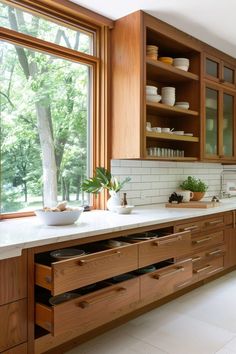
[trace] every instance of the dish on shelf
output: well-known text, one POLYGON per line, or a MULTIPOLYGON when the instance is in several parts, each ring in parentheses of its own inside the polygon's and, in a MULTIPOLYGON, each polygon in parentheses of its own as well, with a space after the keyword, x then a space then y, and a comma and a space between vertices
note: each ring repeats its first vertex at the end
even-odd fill
POLYGON ((174 58, 173 61, 173 66, 179 69, 186 71, 188 71, 189 67, 189 59, 185 58, 174 58))
POLYGON ((154 86, 146 85, 146 95, 157 95, 158 88, 154 86))
POLYGON ((193 135, 193 133, 184 133, 185 136, 189 136, 192 137, 193 135))
POLYGON ((184 131, 173 131, 173 134, 178 135, 184 135, 184 131))
POLYGON ((189 106, 189 102, 176 102, 175 105, 177 108, 186 109, 188 110, 190 105, 189 106))
POLYGON ((173 63, 173 58, 171 57, 159 57, 159 61, 160 61, 167 64, 172 65, 173 63))
POLYGON ((146 100, 148 101, 157 103, 160 102, 162 97, 161 96, 157 94, 158 95, 146 95, 146 100))
POLYGON ((67 292, 65 293, 51 297, 50 296, 49 300, 48 300, 51 305, 57 305, 69 300, 74 299, 80 296, 80 294, 71 292, 67 292))
POLYGON ((84 255, 85 253, 85 251, 80 249, 68 248, 66 249, 61 249, 50 252, 50 256, 58 260, 68 259, 84 255))

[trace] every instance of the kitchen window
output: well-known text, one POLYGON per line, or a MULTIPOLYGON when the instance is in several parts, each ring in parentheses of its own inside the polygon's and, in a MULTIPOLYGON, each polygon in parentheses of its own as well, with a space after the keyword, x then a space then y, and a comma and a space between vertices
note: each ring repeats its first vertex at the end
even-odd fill
POLYGON ((61 200, 68 200, 70 205, 80 205, 92 203, 88 195, 82 192, 81 187, 84 178, 90 176, 94 167, 100 163, 99 159, 102 153, 98 154, 97 149, 99 142, 97 131, 100 127, 102 116, 98 114, 100 110, 99 99, 102 95, 98 88, 101 72, 98 49, 98 31, 96 25, 93 29, 85 27, 65 24, 42 16, 37 16, 22 8, 11 6, 4 1, 0 3, 0 22, 2 29, 0 37, 0 70, 1 84, 0 88, 1 142, 1 217, 6 217, 12 213, 21 215, 43 206, 51 206, 61 200))

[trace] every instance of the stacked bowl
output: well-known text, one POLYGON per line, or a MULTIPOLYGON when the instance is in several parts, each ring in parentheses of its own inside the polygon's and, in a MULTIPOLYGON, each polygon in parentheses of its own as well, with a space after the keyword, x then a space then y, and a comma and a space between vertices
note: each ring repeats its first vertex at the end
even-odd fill
POLYGON ((170 106, 174 106, 175 102, 175 87, 163 87, 162 90, 162 103, 170 106))
POLYGON ((157 92, 158 88, 154 86, 146 85, 146 100, 150 102, 153 102, 157 103, 161 100, 161 96, 157 94, 157 92))
POLYGON ((173 61, 173 66, 179 69, 186 71, 188 71, 189 67, 189 59, 185 58, 174 58, 173 61))
POLYGON ((171 57, 160 57, 159 60, 160 61, 166 64, 172 65, 173 63, 173 58, 171 57))
POLYGON ((154 45, 147 45, 146 48, 146 56, 150 59, 152 59, 157 60, 158 56, 158 47, 154 45))

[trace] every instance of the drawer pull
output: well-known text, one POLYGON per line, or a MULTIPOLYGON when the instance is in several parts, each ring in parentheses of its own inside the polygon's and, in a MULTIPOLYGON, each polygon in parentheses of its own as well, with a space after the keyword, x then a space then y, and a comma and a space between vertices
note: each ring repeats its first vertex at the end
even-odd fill
POLYGON ((196 273, 200 273, 208 269, 212 268, 212 265, 208 264, 207 266, 197 269, 194 269, 193 272, 196 273))
POLYGON ((161 274, 156 274, 152 276, 153 278, 158 280, 164 278, 168 277, 180 272, 184 271, 184 267, 182 266, 178 267, 175 270, 161 274))
POLYGON ((223 265, 222 267, 219 267, 207 273, 208 274, 212 274, 216 272, 220 271, 224 269, 223 265))
POLYGON ((89 263, 99 260, 106 258, 112 257, 114 256, 118 256, 116 255, 120 256, 121 252, 120 251, 116 251, 115 253, 104 255, 103 256, 89 259, 82 259, 78 261, 78 265, 82 266, 88 263, 89 263))
POLYGON ((192 225, 194 226, 185 227, 187 228, 182 229, 182 231, 188 231, 197 230, 199 227, 196 225, 192 225))
POLYGON ((153 242, 153 245, 157 246, 161 246, 161 245, 170 243, 178 241, 181 241, 182 240, 182 236, 177 236, 169 239, 159 240, 153 242))
POLYGON ((195 244, 199 244, 212 240, 212 237, 208 237, 198 240, 193 240, 192 243, 195 244))
POLYGON ((109 300, 117 296, 117 295, 125 293, 127 290, 128 289, 121 287, 123 288, 114 289, 106 293, 106 295, 101 296, 97 296, 97 297, 90 301, 83 301, 78 303, 78 306, 84 309, 90 306, 105 300, 109 300))
POLYGON ((221 249, 217 249, 217 250, 206 253, 206 257, 207 256, 217 255, 223 253, 221 249))
POLYGON ((46 282, 46 283, 51 284, 52 283, 52 279, 51 276, 45 276, 45 278, 44 278, 46 282))
POLYGON ((215 221, 211 221, 205 222, 205 225, 209 225, 209 226, 213 225, 222 224, 222 220, 213 220, 215 221))
POLYGON ((194 262, 198 261, 202 259, 202 257, 198 256, 197 257, 193 257, 192 260, 192 262, 194 262))

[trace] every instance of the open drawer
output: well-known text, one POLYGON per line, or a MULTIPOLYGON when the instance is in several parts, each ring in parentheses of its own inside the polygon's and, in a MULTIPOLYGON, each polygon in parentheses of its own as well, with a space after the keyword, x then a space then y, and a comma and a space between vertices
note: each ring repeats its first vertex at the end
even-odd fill
POLYGON ((56 295, 62 293, 88 285, 138 268, 138 247, 135 243, 131 245, 124 246, 99 252, 60 261, 54 262, 49 266, 38 263, 35 264, 35 280, 36 284, 50 290, 52 295, 56 295))
POLYGON ((188 231, 181 232, 172 234, 166 236, 162 236, 153 240, 145 241, 139 244, 139 267, 143 267, 147 265, 159 262, 170 258, 179 257, 186 254, 190 252, 191 248, 191 233, 192 232, 188 231))
POLYGON ((64 332, 70 331, 78 328, 78 335, 98 326, 117 318, 128 311, 129 306, 139 300, 139 278, 135 278, 115 285, 106 286, 108 287, 60 304, 55 306, 50 307, 36 302, 36 309, 35 320, 37 325, 49 331, 52 335, 57 336, 64 332))
POLYGON ((174 292, 177 284, 184 282, 191 279, 192 275, 192 262, 190 258, 188 260, 177 263, 170 266, 165 267, 151 273, 144 275, 140 277, 141 287, 141 299, 144 300, 147 298, 153 298, 153 300, 157 300, 166 296, 174 292))

